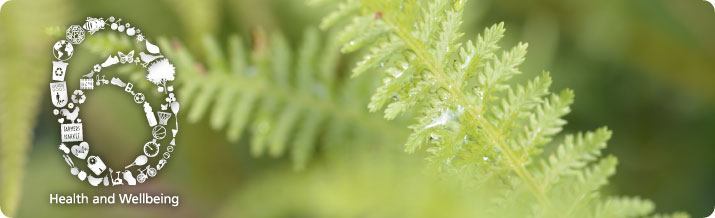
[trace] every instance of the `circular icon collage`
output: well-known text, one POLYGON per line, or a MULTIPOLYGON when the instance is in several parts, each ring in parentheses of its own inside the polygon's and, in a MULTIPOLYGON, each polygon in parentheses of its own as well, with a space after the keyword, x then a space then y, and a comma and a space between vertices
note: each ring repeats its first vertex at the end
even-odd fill
POLYGON ((105 186, 136 185, 145 182, 156 175, 170 159, 176 145, 176 137, 179 129, 178 116, 180 105, 174 93, 174 88, 171 84, 175 76, 175 68, 161 53, 159 47, 151 43, 142 33, 140 29, 115 17, 103 18, 88 17, 83 25, 71 25, 66 31, 66 38, 56 42, 53 47, 52 81, 50 83, 50 97, 54 108, 52 112, 58 119, 61 142, 58 147, 65 161, 69 165, 71 174, 82 181, 86 181, 92 186, 105 186), (151 130, 151 139, 142 145, 141 153, 122 169, 110 169, 99 155, 90 152, 90 143, 84 140, 82 119, 80 117, 80 106, 88 100, 86 95, 100 86, 116 86, 131 97, 146 116, 146 122, 151 130), (135 40, 138 48, 143 44, 143 50, 139 50, 137 55, 134 50, 111 54, 101 63, 95 65, 79 79, 79 89, 69 92, 65 79, 70 60, 75 50, 75 46, 79 46, 85 38, 105 29, 125 34, 135 40), (146 95, 135 89, 134 84, 115 76, 102 74, 102 69, 121 64, 135 64, 145 69, 146 73, 145 79, 156 88, 147 91, 154 92, 146 95), (156 109, 146 98, 150 96, 161 96, 156 109))

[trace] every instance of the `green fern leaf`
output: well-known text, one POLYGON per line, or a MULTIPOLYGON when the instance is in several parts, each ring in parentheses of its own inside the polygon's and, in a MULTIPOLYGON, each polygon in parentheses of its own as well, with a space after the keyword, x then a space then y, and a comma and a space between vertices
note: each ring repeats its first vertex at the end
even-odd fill
POLYGON ((367 100, 364 90, 374 87, 369 77, 360 81, 348 82, 336 81, 336 63, 338 59, 337 44, 334 40, 322 47, 317 30, 307 30, 303 38, 303 42, 294 56, 286 40, 277 34, 267 39, 256 39, 257 42, 268 42, 268 44, 257 44, 249 57, 239 37, 229 37, 226 56, 217 41, 208 38, 204 40, 206 66, 195 60, 193 56, 178 43, 173 46, 166 40, 160 40, 160 44, 165 48, 167 55, 174 61, 178 71, 177 80, 182 95, 178 96, 188 107, 188 117, 190 122, 196 122, 204 118, 209 118, 211 127, 217 130, 225 129, 229 141, 240 140, 246 131, 250 132, 251 151, 254 156, 269 155, 275 157, 281 156, 290 151, 290 156, 296 169, 304 168, 318 145, 330 146, 349 145, 365 145, 376 139, 390 141, 395 139, 369 137, 364 134, 387 134, 404 135, 405 131, 399 128, 399 124, 386 121, 357 108, 367 100), (340 84, 345 87, 336 88, 336 84, 340 84))
POLYGON ((588 162, 596 160, 601 155, 601 150, 606 147, 606 142, 611 138, 611 132, 605 128, 601 128, 593 132, 589 132, 585 134, 571 135, 567 135, 562 145, 558 146, 557 151, 548 158, 548 162, 542 160, 541 165, 543 170, 542 181, 543 186, 548 186, 559 181, 558 180, 559 176, 574 173, 573 169, 579 169, 584 167, 588 162))
POLYGON ((598 205, 596 211, 596 217, 642 217, 647 215, 651 213, 654 209, 654 204, 650 201, 635 197, 610 197, 598 205))
MULTIPOLYGON (((342 2, 351 5, 351 10, 339 10, 340 17, 353 21, 343 28, 338 39, 345 43, 357 38, 358 45, 342 50, 348 52, 361 47, 371 47, 370 51, 354 69, 355 76, 371 71, 384 72, 383 85, 377 89, 368 106, 371 112, 383 108, 387 120, 408 112, 418 121, 409 127, 412 131, 405 144, 406 152, 424 151, 429 161, 447 176, 464 181, 487 198, 492 198, 495 205, 486 209, 493 214, 509 214, 516 217, 533 216, 593 216, 594 200, 598 198, 598 190, 608 183, 608 177, 614 174, 617 160, 610 156, 600 159, 600 153, 611 133, 604 128, 584 135, 568 136, 564 143, 555 147, 557 151, 538 167, 533 166, 534 160, 543 158, 543 147, 551 143, 553 137, 560 133, 566 122, 562 117, 569 113, 574 97, 573 91, 567 89, 555 95, 548 91, 552 79, 545 73, 524 85, 509 83, 512 78, 521 74, 519 67, 525 60, 527 44, 521 43, 497 57, 498 43, 505 33, 503 22, 489 27, 473 41, 461 42, 463 34, 460 30, 465 1, 437 0, 400 1, 396 0, 366 0, 357 2, 342 2), (362 28, 380 26, 379 30, 366 30, 362 28), (594 161, 598 162, 589 168, 585 166, 594 161), (530 208, 530 210, 516 210, 512 208, 530 208)), ((642 209, 633 207, 624 209, 630 214, 646 214, 642 209)), ((324 21, 333 24, 339 23, 338 16, 331 15, 324 21)))

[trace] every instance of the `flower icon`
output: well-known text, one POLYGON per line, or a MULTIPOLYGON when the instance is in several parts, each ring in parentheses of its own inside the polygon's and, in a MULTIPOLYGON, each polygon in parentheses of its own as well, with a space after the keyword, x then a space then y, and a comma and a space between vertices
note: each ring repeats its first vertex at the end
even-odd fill
POLYGON ((174 93, 169 93, 168 97, 165 100, 170 103, 176 101, 176 99, 174 93))

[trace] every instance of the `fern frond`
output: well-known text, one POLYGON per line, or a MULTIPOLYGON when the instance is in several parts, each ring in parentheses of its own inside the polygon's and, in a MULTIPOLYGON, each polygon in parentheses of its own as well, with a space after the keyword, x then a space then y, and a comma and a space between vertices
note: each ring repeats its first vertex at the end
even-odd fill
MULTIPOLYGON (((383 85, 377 89, 368 106, 371 112, 384 108, 385 117, 390 119, 406 112, 415 116, 417 122, 409 127, 412 131, 405 144, 407 152, 425 151, 428 160, 448 175, 459 174, 458 178, 471 178, 471 186, 484 191, 483 195, 494 198, 497 205, 489 209, 497 214, 510 214, 517 217, 532 216, 547 216, 566 217, 584 214, 591 217, 594 199, 598 199, 598 190, 608 183, 608 179, 615 171, 616 157, 600 158, 600 153, 610 136, 610 132, 604 128, 584 135, 568 136, 564 143, 556 147, 556 152, 538 167, 531 164, 543 157, 543 150, 562 129, 566 122, 562 117, 569 113, 574 99, 573 91, 567 89, 555 94, 550 92, 551 79, 547 72, 523 85, 511 83, 512 78, 521 74, 519 67, 525 60, 527 44, 521 43, 499 55, 499 42, 505 31, 503 22, 488 28, 473 41, 461 42, 463 35, 460 29, 465 0, 419 0, 411 1, 389 0, 364 0, 357 3, 351 1, 341 3, 352 6, 350 10, 339 10, 324 21, 335 25, 339 16, 352 22, 343 28, 339 40, 349 44, 343 51, 348 52, 361 47, 370 48, 368 54, 354 68, 354 76, 373 70, 384 73, 383 85), (509 210, 505 208, 525 208, 530 210, 509 210), (588 168, 590 162, 597 162, 588 168)), ((634 214, 639 214, 638 208, 626 208, 634 214)))
POLYGON ((651 201, 642 199, 637 197, 610 197, 597 205, 596 212, 596 217, 642 217, 647 215, 651 213, 654 209, 654 205, 651 201))
POLYGON ((370 137, 365 134, 387 134, 404 135, 405 131, 399 128, 399 124, 386 121, 354 106, 366 103, 367 96, 363 90, 373 88, 369 78, 358 81, 335 81, 339 78, 335 63, 338 59, 337 43, 330 43, 326 46, 322 46, 317 30, 309 30, 304 34, 303 41, 297 52, 293 52, 287 42, 279 35, 274 35, 268 39, 256 39, 257 42, 268 41, 267 45, 255 45, 254 51, 246 51, 239 37, 231 37, 227 43, 229 56, 225 55, 217 41, 206 37, 204 41, 206 68, 181 46, 171 46, 167 40, 159 40, 163 47, 168 48, 166 54, 173 59, 179 71, 177 82, 181 89, 179 98, 188 106, 188 118, 192 123, 208 116, 212 128, 216 130, 225 129, 229 140, 238 141, 246 130, 250 130, 251 151, 254 156, 260 156, 266 153, 275 157, 280 156, 290 150, 290 156, 297 169, 303 168, 318 145, 331 146, 342 146, 376 144, 390 144, 385 142, 393 139, 385 137, 370 137))
MULTIPOLYGON (((601 128, 593 132, 589 132, 585 134, 567 135, 564 141, 557 149, 555 153, 548 157, 548 161, 542 161, 541 165, 543 173, 542 178, 542 184, 547 187, 557 182, 559 177, 563 175, 574 174, 574 169, 579 169, 584 167, 588 162, 596 160, 601 155, 601 150, 606 147, 606 142, 611 138, 611 132, 605 128, 601 128)), ((545 186, 543 189, 547 189, 545 186)))
POLYGON ((511 131, 519 120, 529 116, 531 110, 539 104, 543 102, 541 98, 545 95, 549 93, 548 89, 552 82, 549 74, 545 72, 540 77, 536 77, 525 86, 518 85, 513 89, 508 90, 506 97, 502 100, 501 104, 494 106, 491 111, 497 123, 494 125, 501 126, 506 131, 511 131))
POLYGON ((569 199, 565 205, 564 215, 569 216, 589 206, 589 202, 598 197, 598 193, 597 192, 600 188, 608 183, 608 178, 614 174, 617 163, 617 159, 612 156, 608 156, 603 158, 597 163, 590 167, 581 171, 576 174, 576 180, 568 181, 571 185, 566 185, 571 190, 564 199, 569 199))
POLYGON ((392 41, 390 42, 385 42, 375 48, 371 49, 370 54, 365 56, 362 61, 358 62, 356 66, 353 70, 352 77, 355 77, 369 70, 377 67, 386 60, 387 57, 391 57, 400 52, 404 49, 404 44, 398 41, 392 41))
POLYGON ((533 111, 527 122, 525 127, 520 131, 513 133, 514 137, 511 137, 510 143, 514 150, 518 152, 522 152, 523 157, 527 157, 540 154, 542 146, 550 142, 552 137, 561 131, 566 121, 560 118, 570 112, 569 106, 573 103, 574 93, 570 90, 565 90, 558 94, 553 94, 533 111))

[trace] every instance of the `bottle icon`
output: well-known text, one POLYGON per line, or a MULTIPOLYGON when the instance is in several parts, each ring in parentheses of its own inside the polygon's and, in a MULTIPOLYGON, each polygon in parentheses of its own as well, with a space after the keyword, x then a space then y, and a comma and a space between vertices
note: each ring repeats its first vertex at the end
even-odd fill
POLYGON ((149 126, 152 127, 156 126, 157 124, 157 120, 155 116, 151 107, 148 102, 145 102, 143 106, 144 107, 144 111, 146 115, 148 122, 149 126))

